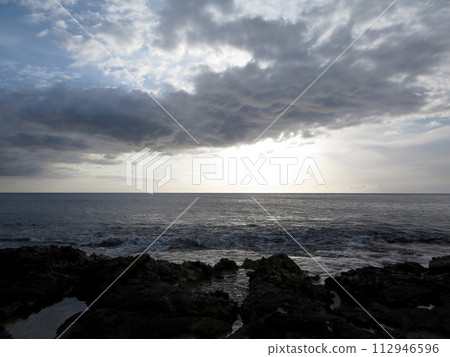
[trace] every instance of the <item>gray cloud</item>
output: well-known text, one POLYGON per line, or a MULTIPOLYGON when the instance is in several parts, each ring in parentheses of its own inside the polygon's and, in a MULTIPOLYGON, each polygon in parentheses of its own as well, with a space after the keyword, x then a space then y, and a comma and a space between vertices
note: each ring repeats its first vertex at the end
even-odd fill
MULTIPOLYGON (((148 145, 155 148, 173 141, 178 134, 176 124, 167 120, 156 105, 146 94, 139 91, 128 92, 120 89, 106 88, 93 88, 87 89, 70 87, 62 84, 42 89, 32 88, 23 88, 15 91, 0 89, 0 149, 2 153, 0 164, 0 174, 4 176, 22 176, 45 175, 55 163, 73 164, 84 163, 111 165, 121 163, 115 160, 118 153, 126 151, 132 151, 137 147, 148 145), (104 155, 99 159, 88 158, 90 153, 104 155)), ((183 138, 179 140, 180 145, 188 139, 183 138)))
POLYGON ((45 173, 44 164, 43 162, 33 162, 32 160, 28 160, 27 156, 25 156, 25 160, 22 160, 22 153, 9 150, 7 151, 0 152, 0 176, 40 176, 45 173))
POLYGON ((7 145, 11 147, 11 146, 23 148, 28 148, 41 149, 43 148, 55 150, 79 150, 86 149, 90 146, 82 139, 77 140, 69 137, 58 136, 48 135, 33 135, 22 133, 20 133, 14 136, 6 138, 7 145))
MULTIPOLYGON (((193 79, 195 94, 173 90, 157 98, 189 131, 204 146, 222 146, 252 142, 352 40, 370 20, 377 16, 390 2, 383 1, 367 7, 367 2, 341 3, 335 7, 318 5, 301 12, 290 20, 241 15, 232 1, 191 1, 172 0, 159 13, 158 37, 152 44, 170 52, 183 42, 191 46, 216 46, 227 45, 250 52, 253 60, 243 67, 231 67, 219 74, 205 67, 193 79), (207 11, 209 5, 228 18, 222 22, 215 21, 207 11), (339 7, 345 10, 338 24, 330 22, 339 7), (329 29, 328 37, 322 36, 329 29)), ((305 137, 312 137, 317 130, 332 130, 420 112, 424 115, 432 115, 449 108, 442 104, 431 106, 433 98, 425 93, 431 91, 420 78, 431 74, 449 58, 450 42, 449 3, 444 1, 436 1, 429 5, 416 2, 401 3, 385 15, 388 22, 372 29, 338 62, 270 130, 265 137, 276 137, 285 132, 300 132, 305 137), (414 21, 407 14, 416 8, 414 21)), ((62 84, 47 88, 0 89, 0 121, 3 157, 0 174, 34 175, 42 171, 36 162, 90 162, 82 156, 87 153, 110 155, 96 161, 100 164, 115 164, 114 153, 135 150, 145 145, 162 150, 175 150, 191 147, 194 143, 145 93, 114 88, 78 88, 62 84), (32 153, 29 167, 15 162, 11 153, 12 147, 32 153)))
POLYGON ((229 14, 235 10, 233 0, 200 0, 194 1, 172 0, 165 4, 159 14, 160 19, 159 24, 159 39, 155 40, 155 44, 168 49, 175 47, 184 38, 178 34, 178 31, 187 28, 195 28, 201 31, 203 24, 211 22, 211 17, 206 10, 207 6, 211 6, 223 13, 229 14))
MULTIPOLYGON (((252 140, 295 99, 324 68, 324 64, 332 61, 372 19, 379 15, 390 2, 384 1, 368 7, 366 2, 340 3, 335 7, 318 5, 301 14, 296 21, 268 20, 259 16, 247 17, 237 16, 231 20, 220 22, 214 21, 205 10, 206 1, 191 7, 174 0, 161 12, 160 31, 163 40, 154 43, 168 49, 176 47, 177 41, 186 41, 191 45, 219 45, 226 44, 251 52, 254 61, 243 68, 232 68, 219 74, 205 71, 197 77, 195 83, 196 93, 191 104, 195 107, 187 111, 183 105, 183 112, 192 113, 188 121, 193 123, 194 130, 207 138, 206 144, 224 145, 252 140), (340 6, 348 13, 348 20, 336 25, 327 21, 340 6), (320 37, 328 28, 334 29, 325 40, 320 37), (266 69, 261 68, 262 61, 270 61, 266 69), (316 23, 324 24, 317 28, 316 23)), ((400 5, 385 15, 390 23, 370 29, 359 43, 355 46, 321 78, 311 90, 279 120, 267 135, 275 137, 286 131, 302 131, 306 137, 316 128, 335 129, 421 111, 429 102, 429 97, 416 95, 430 90, 418 81, 419 76, 430 74, 449 57, 450 41, 446 33, 450 32, 450 25, 446 19, 450 10, 449 2, 440 1, 426 5, 416 2, 400 5), (406 16, 412 11, 416 17, 412 21, 406 16), (396 74, 400 79, 394 81, 396 74)), ((216 8, 227 16, 237 9, 227 2, 226 8, 216 8)), ((177 97, 169 95, 169 102, 176 108, 177 97)), ((447 110, 448 106, 433 110, 447 110)))

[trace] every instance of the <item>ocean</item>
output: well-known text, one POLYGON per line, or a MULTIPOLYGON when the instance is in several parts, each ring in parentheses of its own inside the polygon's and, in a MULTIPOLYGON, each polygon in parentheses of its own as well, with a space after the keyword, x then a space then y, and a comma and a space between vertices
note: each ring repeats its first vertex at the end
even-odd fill
POLYGON ((87 252, 115 256, 140 254, 198 197, 196 203, 152 245, 148 252, 150 256, 175 262, 199 260, 212 265, 225 256, 240 263, 246 258, 255 259, 277 253, 286 253, 304 269, 323 276, 324 272, 310 256, 278 225, 277 221, 313 256, 332 274, 368 265, 377 266, 406 261, 416 261, 426 266, 432 256, 450 255, 450 194, 442 194, 154 194, 68 194, 21 193, 17 194, 0 194, 0 248, 43 245, 71 245, 87 252), (272 218, 254 202, 252 196, 270 213, 272 218))

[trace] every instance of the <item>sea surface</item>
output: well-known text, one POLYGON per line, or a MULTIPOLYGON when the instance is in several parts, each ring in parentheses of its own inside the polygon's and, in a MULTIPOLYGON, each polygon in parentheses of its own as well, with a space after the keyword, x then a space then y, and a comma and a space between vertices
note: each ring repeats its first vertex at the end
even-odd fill
POLYGON ((197 194, 36 194, 0 194, 0 248, 43 245, 71 245, 87 252, 115 256, 139 254, 152 244, 148 252, 150 256, 175 262, 199 260, 212 265, 225 256, 241 263, 246 258, 254 259, 282 252, 292 257, 302 268, 321 275, 326 274, 323 268, 332 274, 366 265, 381 266, 395 262, 414 261, 426 265, 433 256, 450 255, 450 194, 197 194), (172 222, 198 197, 196 203, 174 223, 172 222), (263 210, 252 198, 253 196, 267 211, 263 210))

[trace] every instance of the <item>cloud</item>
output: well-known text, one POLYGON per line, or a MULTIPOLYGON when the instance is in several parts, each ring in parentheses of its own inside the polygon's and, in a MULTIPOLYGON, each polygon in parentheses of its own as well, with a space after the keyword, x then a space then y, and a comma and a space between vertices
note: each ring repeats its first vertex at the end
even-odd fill
POLYGON ((20 133, 16 135, 8 138, 7 137, 6 142, 9 147, 29 148, 38 149, 43 149, 41 148, 56 150, 77 150, 89 148, 83 139, 78 140, 68 137, 48 135, 32 135, 24 133, 20 133))
POLYGON ((50 68, 46 66, 40 66, 28 65, 22 66, 13 61, 3 61, 0 57, 0 74, 12 85, 13 84, 21 86, 25 83, 31 84, 36 87, 49 87, 62 80, 66 80, 70 81, 79 80, 80 78, 79 74, 75 73, 71 73, 60 69, 50 68))
MULTIPOLYGON (((197 123, 203 123, 209 129, 209 138, 220 145, 254 138, 296 98, 339 53, 377 16, 386 8, 389 2, 380 2, 368 8, 365 2, 329 4, 300 9, 297 18, 289 19, 242 14, 231 16, 238 9, 228 2, 225 8, 215 7, 231 20, 218 22, 205 11, 206 1, 194 7, 177 0, 173 0, 160 12, 159 33, 161 37, 153 43, 169 50, 186 43, 190 46, 215 46, 228 45, 250 52, 253 60, 245 66, 232 68, 220 73, 207 70, 195 78, 195 104, 203 110, 196 114, 197 123), (215 117, 215 121, 208 122, 207 117, 215 117)), ((450 30, 450 25, 445 19, 450 10, 448 2, 440 1, 432 4, 417 2, 399 5, 391 10, 338 62, 275 125, 267 135, 274 137, 285 131, 301 131, 306 135, 316 128, 334 129, 421 112, 425 116, 448 111, 448 105, 433 105, 437 101, 426 79, 445 64, 449 58, 450 40, 443 34, 450 30), (428 93, 418 97, 417 93, 428 93)), ((448 85, 442 96, 448 98, 448 85)))
POLYGON ((8 152, 4 151, 0 152, 0 176, 41 176, 44 172, 43 168, 44 164, 43 162, 35 162, 28 160, 21 160, 21 154, 8 150, 8 152))
MULTIPOLYGON (((204 147, 221 147, 252 142, 348 45, 377 16, 388 6, 389 0, 369 5, 363 1, 292 2, 284 7, 263 5, 251 9, 232 1, 204 0, 194 2, 171 0, 151 9, 145 1, 124 2, 111 0, 101 4, 95 3, 85 7, 77 3, 69 4, 69 10, 143 83, 149 86, 163 105, 204 147)), ((450 112, 448 104, 449 90, 447 65, 450 55, 449 21, 450 6, 447 1, 423 2, 400 2, 391 9, 266 133, 265 137, 279 138, 292 132, 310 138, 318 134, 368 123, 402 120, 406 117, 423 118, 445 116, 450 112)), ((73 66, 93 67, 129 85, 118 88, 93 87, 82 88, 67 84, 56 84, 43 88, 24 86, 14 89, 5 87, 0 90, 0 122, 3 150, 32 150, 42 153, 41 160, 49 165, 53 162, 88 162, 86 154, 108 154, 131 151, 145 145, 164 150, 183 150, 194 143, 145 93, 134 89, 120 68, 59 9, 46 4, 46 15, 38 21, 48 30, 44 36, 54 40, 73 57, 73 66)), ((18 173, 32 172, 12 163, 12 155, 6 155, 5 164, 18 173)), ((36 2, 28 0, 27 4, 37 15, 41 13, 36 2)))
POLYGON ((73 133, 119 141, 130 144, 140 144, 146 140, 158 140, 162 142, 173 134, 175 124, 168 123, 165 117, 160 113, 156 104, 144 93, 140 91, 128 92, 120 89, 108 88, 85 88, 69 87, 63 84, 59 84, 50 88, 42 89, 31 88, 27 90, 13 91, 1 90, 0 108, 3 112, 2 119, 6 120, 12 117, 17 124, 12 126, 12 130, 20 130, 32 127, 34 132, 36 127, 43 132, 49 131, 69 135, 73 133))
POLYGON ((118 153, 129 152, 146 144, 154 148, 167 146, 175 140, 181 148, 190 139, 178 134, 178 127, 144 92, 109 88, 77 88, 60 84, 48 88, 22 87, 16 90, 0 89, 0 148, 2 155, 0 162, 0 175, 7 176, 45 175, 51 172, 56 164, 78 164, 85 163, 105 165, 116 165, 122 162, 115 159, 118 153))

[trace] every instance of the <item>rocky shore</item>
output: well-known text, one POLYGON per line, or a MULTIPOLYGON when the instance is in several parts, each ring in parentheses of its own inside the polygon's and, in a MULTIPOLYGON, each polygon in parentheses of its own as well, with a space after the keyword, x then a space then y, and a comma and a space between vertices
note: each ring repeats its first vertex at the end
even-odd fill
MULTIPOLYGON (((324 282, 302 270, 286 255, 280 254, 254 261, 247 260, 239 267, 232 260, 223 259, 213 267, 200 262, 188 262, 176 264, 143 256, 64 334, 63 338, 383 338, 389 337, 383 328, 396 338, 450 338, 450 257, 433 258, 427 269, 418 263, 408 262, 379 268, 369 267, 348 271, 324 282), (205 291, 204 286, 223 279, 224 275, 237 274, 241 268, 250 276, 248 294, 240 305, 224 291, 205 291), (342 289, 347 291, 381 324, 382 328, 342 289)), ((67 297, 75 297, 89 306, 135 258, 131 257, 114 258, 95 255, 87 256, 83 251, 70 247, 48 246, 0 250, 0 338, 11 337, 3 325, 18 318, 24 318, 67 297)), ((67 319, 55 332, 55 337, 62 333, 80 313, 67 319)))

